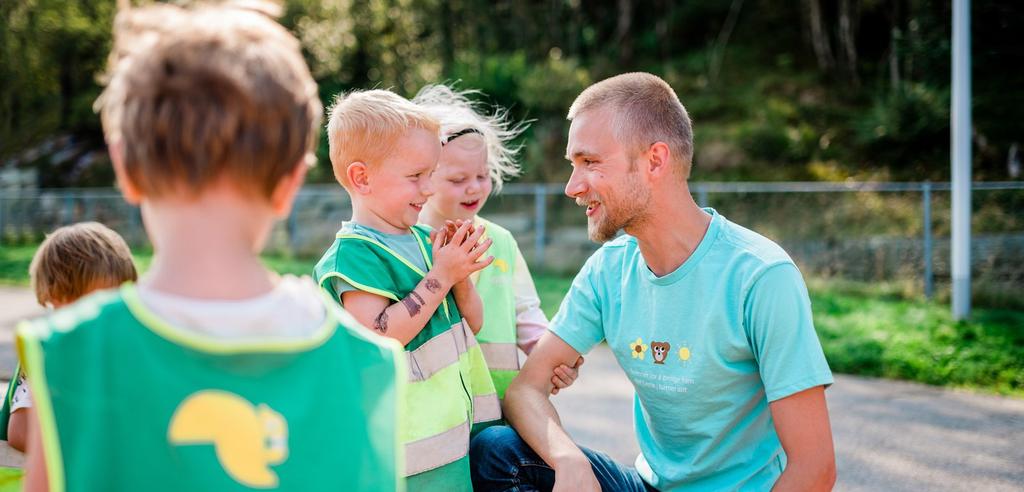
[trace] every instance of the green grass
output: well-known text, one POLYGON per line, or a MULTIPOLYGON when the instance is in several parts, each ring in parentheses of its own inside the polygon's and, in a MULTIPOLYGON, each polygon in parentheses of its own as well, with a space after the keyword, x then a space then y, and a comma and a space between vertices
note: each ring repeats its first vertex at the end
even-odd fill
POLYGON ((0 285, 29 285, 28 270, 32 256, 37 246, 0 246, 0 285))
MULTIPOLYGON (((809 285, 816 327, 831 368, 836 372, 916 381, 936 385, 977 389, 1024 398, 1024 310, 975 308, 970 322, 953 322, 946 304, 925 301, 908 296, 898 284, 870 284, 838 281, 810 280, 809 285)), ((0 284, 28 285, 27 271, 35 246, 0 247, 0 284)), ((552 317, 571 283, 571 277, 558 274, 541 273, 534 276, 544 311, 552 317)), ((269 267, 281 273, 310 274, 315 260, 269 256, 263 259, 269 267)), ((152 255, 145 251, 135 254, 140 271, 144 271, 152 255)))

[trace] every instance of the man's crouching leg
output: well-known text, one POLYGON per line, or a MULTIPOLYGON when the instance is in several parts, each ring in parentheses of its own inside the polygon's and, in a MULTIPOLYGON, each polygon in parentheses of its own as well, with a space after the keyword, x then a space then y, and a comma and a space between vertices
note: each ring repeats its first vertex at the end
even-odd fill
POLYGON ((550 490, 554 487, 555 471, 543 461, 512 428, 507 426, 492 426, 480 432, 472 439, 470 447, 470 462, 474 491, 524 491, 550 490))
MULTIPOLYGON (((527 492, 552 490, 555 482, 555 471, 523 441, 513 428, 506 426, 493 426, 482 431, 473 438, 470 449, 470 463, 474 491, 516 491, 527 492)), ((654 490, 643 481, 635 469, 618 463, 605 454, 581 447, 581 451, 587 456, 597 479, 603 490, 630 492, 648 492, 654 490)))

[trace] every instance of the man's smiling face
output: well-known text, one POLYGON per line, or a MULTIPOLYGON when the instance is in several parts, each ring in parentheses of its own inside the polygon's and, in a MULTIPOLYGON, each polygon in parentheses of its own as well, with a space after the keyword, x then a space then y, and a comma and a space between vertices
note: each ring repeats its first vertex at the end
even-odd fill
POLYGON ((611 108, 603 107, 586 111, 576 115, 570 126, 566 157, 574 168, 565 190, 566 195, 575 199, 578 205, 586 207, 586 214, 588 218, 588 235, 593 241, 602 242, 612 239, 620 229, 627 229, 641 221, 648 210, 651 194, 643 179, 636 159, 642 157, 626 150, 613 131, 614 113, 611 108))

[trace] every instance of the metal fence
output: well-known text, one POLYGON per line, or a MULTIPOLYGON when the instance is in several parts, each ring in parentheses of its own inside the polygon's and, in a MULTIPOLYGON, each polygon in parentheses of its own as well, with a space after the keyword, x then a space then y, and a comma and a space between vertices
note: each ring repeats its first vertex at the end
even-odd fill
MULTIPOLYGON (((912 284, 917 292, 930 296, 943 293, 949 279, 950 183, 804 182, 693 182, 690 187, 699 205, 712 207, 734 222, 754 230, 778 242, 794 257, 806 275, 866 281, 897 281, 912 284)), ((587 239, 585 216, 563 192, 563 184, 509 184, 500 195, 491 198, 481 214, 512 231, 533 268, 568 272, 576 270, 598 246, 587 239)), ((114 189, 57 189, 32 191, 0 191, 0 243, 31 243, 59 225, 86 220, 100 220, 123 234, 134 247, 147 245, 138 210, 124 203, 114 189)), ((1024 182, 976 182, 972 188, 972 267, 975 283, 1012 297, 1024 298, 1024 182)), ((274 229, 269 250, 302 257, 316 257, 330 244, 340 223, 350 217, 351 207, 345 191, 334 185, 308 185, 299 193, 292 214, 274 229)))

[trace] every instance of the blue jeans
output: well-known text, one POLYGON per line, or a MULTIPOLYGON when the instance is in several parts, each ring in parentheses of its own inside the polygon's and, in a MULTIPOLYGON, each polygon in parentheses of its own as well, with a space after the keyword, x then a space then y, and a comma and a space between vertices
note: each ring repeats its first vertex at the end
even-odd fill
MULTIPOLYGON (((492 426, 478 433, 471 441, 470 453, 471 469, 474 491, 519 491, 523 492, 549 491, 554 487, 555 471, 525 443, 511 426, 492 426)), ((605 454, 581 448, 590 461, 596 478, 604 491, 626 491, 645 492, 655 490, 645 483, 634 468, 620 465, 605 454)))

